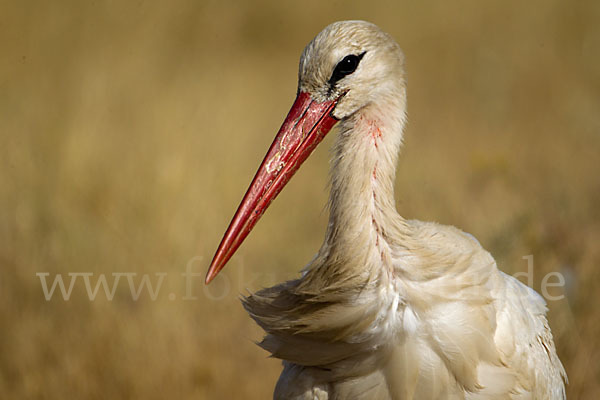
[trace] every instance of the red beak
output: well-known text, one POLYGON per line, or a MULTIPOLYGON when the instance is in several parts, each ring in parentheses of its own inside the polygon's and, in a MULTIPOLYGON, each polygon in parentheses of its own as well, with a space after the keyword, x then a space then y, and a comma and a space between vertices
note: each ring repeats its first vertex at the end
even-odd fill
POLYGON ((210 283, 233 255, 273 200, 280 192, 300 166, 307 158, 335 124, 337 120, 331 114, 338 99, 319 103, 311 99, 308 93, 300 92, 297 97, 248 189, 223 238, 212 261, 205 280, 206 284, 210 283))

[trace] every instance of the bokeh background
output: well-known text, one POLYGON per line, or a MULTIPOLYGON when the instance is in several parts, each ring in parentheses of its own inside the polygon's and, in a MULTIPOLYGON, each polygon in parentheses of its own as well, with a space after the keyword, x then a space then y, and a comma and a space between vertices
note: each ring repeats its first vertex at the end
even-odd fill
POLYGON ((397 177, 397 205, 403 216, 455 225, 475 235, 508 273, 528 272, 526 256, 533 256, 532 284, 537 290, 547 272, 560 272, 565 278, 565 286, 547 291, 562 300, 549 301, 549 317, 559 353, 570 377, 568 392, 570 399, 600 398, 600 291, 600 2, 594 0, 390 1, 164 1, 0 1, 0 399, 170 399, 270 398, 281 365, 254 344, 262 334, 241 308, 238 295, 294 276, 320 246, 326 223, 328 149, 333 133, 297 174, 214 285, 204 287, 200 276, 185 282, 185 269, 204 275, 213 253, 252 176, 295 96, 298 58, 305 44, 328 23, 347 18, 373 21, 395 37, 406 53, 409 96, 409 123, 397 177), (92 287, 103 273, 111 286, 117 273, 138 273, 130 279, 138 286, 145 273, 156 289, 160 274, 166 274, 154 301, 145 288, 134 301, 125 275, 121 278, 110 301, 101 289, 94 301, 89 300, 82 276, 76 279, 68 301, 58 291, 46 302, 38 273, 48 273, 49 286, 57 274, 79 273, 92 273, 92 287))

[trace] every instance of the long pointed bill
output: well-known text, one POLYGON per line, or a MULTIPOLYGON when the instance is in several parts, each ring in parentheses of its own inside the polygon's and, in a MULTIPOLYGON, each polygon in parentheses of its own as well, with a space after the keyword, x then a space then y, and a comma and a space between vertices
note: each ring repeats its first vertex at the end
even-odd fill
POLYGON ((208 271, 205 282, 210 283, 236 251, 270 204, 280 192, 296 171, 335 124, 337 120, 331 114, 338 100, 318 103, 312 100, 309 94, 300 92, 265 157, 230 224, 219 246, 208 271))

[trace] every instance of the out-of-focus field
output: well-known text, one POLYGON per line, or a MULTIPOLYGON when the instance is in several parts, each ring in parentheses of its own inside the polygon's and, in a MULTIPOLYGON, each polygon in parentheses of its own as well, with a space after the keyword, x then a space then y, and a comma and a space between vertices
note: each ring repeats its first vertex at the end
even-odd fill
POLYGON ((343 19, 369 19, 393 35, 406 53, 409 91, 409 123, 397 178, 397 205, 403 216, 455 225, 475 235, 507 273, 528 272, 526 256, 533 255, 532 285, 537 289, 548 272, 562 273, 566 286, 549 288, 548 295, 565 298, 549 301, 549 317, 560 356, 570 377, 570 399, 600 399, 600 155, 600 1, 535 0, 384 2, 248 2, 179 0, 169 1, 0 1, 0 399, 262 399, 270 396, 281 365, 253 344, 262 334, 239 305, 238 295, 294 276, 319 247, 326 223, 328 137, 278 199, 218 280, 206 288, 201 283, 214 249, 295 95, 298 56, 306 43, 328 23, 343 19), (83 276, 77 276, 68 302, 57 288, 51 300, 46 301, 38 273, 46 273, 49 287, 56 275, 78 273, 91 273, 92 289, 101 273, 113 284, 114 273, 138 273, 121 276, 111 302, 101 288, 94 301, 88 298, 83 276), (165 277, 154 301, 145 288, 134 301, 127 279, 138 285, 145 273, 156 288, 161 273, 165 277), (203 276, 185 280, 186 266, 203 276))

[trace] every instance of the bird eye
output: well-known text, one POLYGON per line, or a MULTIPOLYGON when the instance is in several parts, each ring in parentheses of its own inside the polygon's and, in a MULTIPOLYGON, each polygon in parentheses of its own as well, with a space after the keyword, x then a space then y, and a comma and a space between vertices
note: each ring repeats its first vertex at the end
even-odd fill
POLYGON ((333 85, 338 81, 348 75, 352 74, 357 68, 360 61, 366 52, 364 52, 359 55, 349 55, 343 58, 336 66, 329 81, 329 85, 333 85))

